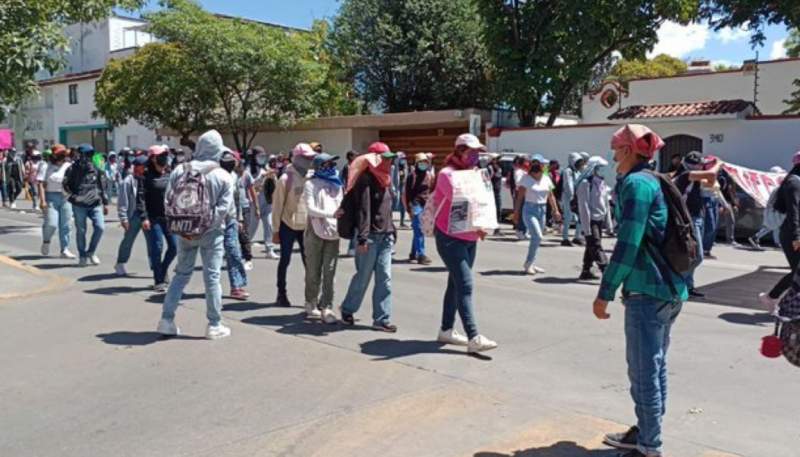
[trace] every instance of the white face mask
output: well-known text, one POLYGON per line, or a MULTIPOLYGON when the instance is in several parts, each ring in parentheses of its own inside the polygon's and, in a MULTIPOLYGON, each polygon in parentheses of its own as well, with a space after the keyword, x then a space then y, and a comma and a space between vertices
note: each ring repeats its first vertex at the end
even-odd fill
POLYGON ((256 157, 256 163, 261 166, 264 166, 267 162, 267 158, 268 157, 259 155, 257 156, 256 157))

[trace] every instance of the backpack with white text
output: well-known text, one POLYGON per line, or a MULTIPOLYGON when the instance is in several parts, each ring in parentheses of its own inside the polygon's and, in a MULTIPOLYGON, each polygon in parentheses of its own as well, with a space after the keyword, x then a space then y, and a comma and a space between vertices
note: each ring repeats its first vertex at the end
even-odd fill
POLYGON ((187 163, 183 172, 167 194, 165 211, 169 228, 172 233, 185 238, 190 238, 202 236, 211 229, 214 213, 213 208, 214 202, 210 202, 210 194, 206 178, 209 173, 219 167, 215 164, 201 172, 195 170, 187 163))

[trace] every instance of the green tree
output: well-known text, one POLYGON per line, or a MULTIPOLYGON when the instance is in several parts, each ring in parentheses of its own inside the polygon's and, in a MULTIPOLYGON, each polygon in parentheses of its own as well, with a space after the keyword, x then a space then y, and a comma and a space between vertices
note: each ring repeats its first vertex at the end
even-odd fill
POLYGON ((202 72, 190 71, 196 60, 180 45, 167 43, 153 43, 145 46, 128 59, 111 60, 96 85, 95 100, 97 111, 94 116, 100 115, 115 126, 123 125, 132 119, 151 129, 167 127, 179 133, 183 144, 189 144, 189 135, 207 128, 215 120, 216 96, 211 84, 202 72))
POLYGON ((715 30, 730 27, 735 28, 745 26, 753 32, 751 42, 755 44, 763 44, 766 38, 762 30, 765 25, 782 23, 794 27, 800 27, 800 3, 796 0, 701 0, 701 17, 706 18, 715 30))
POLYGON ((209 84, 214 93, 221 126, 231 133, 237 149, 244 151, 250 147, 258 131, 266 125, 287 126, 307 117, 316 115, 321 111, 316 99, 325 76, 322 66, 317 62, 308 38, 298 33, 245 20, 215 17, 190 0, 166 0, 161 3, 165 8, 146 17, 151 22, 147 30, 166 42, 181 46, 192 58, 191 66, 182 70, 198 72, 209 84))
POLYGON ((309 34, 303 36, 307 38, 316 60, 321 65, 322 77, 322 83, 315 97, 319 116, 351 115, 364 113, 367 108, 356 92, 352 83, 347 76, 347 70, 335 56, 335 51, 331 45, 330 32, 330 24, 326 21, 315 21, 309 34))
POLYGON ((784 114, 800 114, 800 79, 796 79, 793 84, 797 89, 790 95, 790 99, 784 100, 788 107, 784 112, 784 114))
POLYGON ((537 114, 549 111, 548 125, 552 125, 576 90, 585 86, 590 80, 596 67, 606 61, 616 51, 632 59, 641 58, 657 43, 657 29, 667 20, 685 22, 695 17, 697 4, 696 0, 626 0, 612 1, 578 0, 474 0, 484 19, 484 37, 494 67, 498 90, 516 110, 523 125, 531 125, 537 114))
POLYGON ((683 61, 665 54, 661 54, 651 59, 622 59, 615 65, 611 72, 611 76, 621 81, 626 82, 633 79, 659 77, 674 76, 686 72, 689 66, 683 61))
POLYGON ((334 23, 331 42, 335 57, 344 70, 343 76, 352 83, 360 97, 367 103, 390 112, 471 107, 489 107, 493 105, 487 54, 479 35, 480 29, 476 8, 471 0, 344 0, 334 23))
POLYGON ((63 31, 67 25, 98 20, 108 16, 114 7, 135 8, 144 3, 140 0, 1 0, 0 5, 0 73, 0 105, 17 105, 37 91, 35 76, 39 71, 56 72, 62 68, 64 54, 68 49, 68 41, 63 31))
POLYGON ((784 44, 788 57, 795 58, 800 57, 800 28, 796 28, 791 30, 789 35, 787 39, 784 44))

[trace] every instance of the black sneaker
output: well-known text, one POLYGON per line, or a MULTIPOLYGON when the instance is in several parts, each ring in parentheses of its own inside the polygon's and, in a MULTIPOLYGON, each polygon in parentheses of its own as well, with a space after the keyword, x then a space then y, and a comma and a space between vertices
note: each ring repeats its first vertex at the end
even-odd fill
POLYGON ((705 296, 706 295, 702 293, 693 288, 690 288, 688 292, 690 297, 699 298, 704 298, 705 296))
POLYGON ((418 264, 426 266, 432 264, 432 260, 426 256, 420 256, 418 259, 418 264))
POLYGON ((276 306, 281 307, 291 307, 292 305, 288 298, 289 297, 284 294, 279 294, 276 300, 276 306))
POLYGON ((351 326, 355 324, 355 320, 353 314, 342 312, 341 315, 341 319, 342 323, 346 325, 351 326))
POLYGON ((377 322, 373 324, 373 329, 376 330, 385 332, 390 333, 396 333, 397 331, 397 326, 394 325, 388 322, 377 322))
POLYGON ((579 277, 579 280, 585 280, 583 281, 591 280, 595 280, 599 279, 599 277, 590 271, 583 271, 579 277))
POLYGON ((607 445, 618 449, 635 450, 637 449, 639 430, 637 426, 632 426, 628 431, 621 433, 614 433, 606 434, 604 438, 603 443, 607 445))
POLYGON ((566 247, 571 247, 574 245, 568 240, 563 240, 562 239, 561 246, 566 247))
POLYGON ((572 240, 572 243, 575 245, 582 246, 585 244, 583 240, 581 239, 576 238, 572 240))
POLYGON ((412 254, 410 255, 409 256, 409 262, 412 263, 417 261, 418 259, 418 257, 416 255, 412 254))

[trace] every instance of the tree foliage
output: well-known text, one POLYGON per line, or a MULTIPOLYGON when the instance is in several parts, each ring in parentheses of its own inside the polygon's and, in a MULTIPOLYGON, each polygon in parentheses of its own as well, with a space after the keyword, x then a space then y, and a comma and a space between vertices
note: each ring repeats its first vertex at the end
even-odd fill
POLYGON ((684 61, 665 54, 661 54, 651 59, 623 59, 618 62, 611 71, 610 75, 614 78, 624 82, 634 79, 673 76, 687 72, 688 66, 684 61))
POLYGON ((788 57, 796 58, 800 56, 800 28, 796 28, 791 30, 789 35, 784 45, 788 57))
POLYGON ((794 85, 796 89, 790 96, 790 98, 783 101, 789 106, 784 112, 784 114, 800 114, 800 79, 794 80, 794 85))
POLYGON ((800 27, 800 2, 795 0, 701 0, 701 17, 708 19, 714 29, 718 30, 728 27, 740 27, 745 26, 753 32, 751 40, 754 44, 763 44, 766 38, 763 32, 763 26, 773 24, 785 24, 791 27, 800 27))
POLYGON ((493 105, 486 48, 482 44, 476 7, 471 0, 344 0, 334 23, 331 39, 331 45, 336 59, 344 68, 343 76, 352 82, 359 96, 368 104, 393 112, 464 107, 489 107, 493 105))
POLYGON ((94 21, 108 16, 114 7, 134 8, 140 6, 143 1, 135 0, 1 0, 0 5, 0 73, 0 105, 17 105, 36 91, 35 75, 41 71, 54 73, 62 68, 64 54, 68 49, 68 42, 63 32, 66 26, 74 23, 94 21))
POLYGON ((685 22, 695 17, 697 4, 696 0, 628 0, 608 1, 586 0, 474 0, 484 19, 484 36, 495 71, 498 90, 517 111, 523 124, 530 125, 538 113, 551 112, 547 125, 552 125, 570 97, 574 97, 575 91, 588 83, 596 67, 606 61, 616 51, 630 58, 642 58, 657 42, 657 29, 667 20, 685 22))
POLYGON ((151 129, 167 127, 179 133, 185 143, 191 133, 205 129, 216 120, 215 93, 210 82, 202 72, 192 71, 195 60, 181 45, 169 43, 152 43, 143 47, 130 58, 110 61, 96 85, 95 100, 98 114, 114 125, 123 125, 132 119, 151 129))
POLYGON ((246 20, 213 16, 190 0, 166 0, 162 2, 165 9, 146 16, 150 23, 147 30, 166 42, 180 46, 192 59, 191 65, 183 70, 199 73, 214 93, 216 112, 220 117, 222 126, 230 132, 238 149, 245 150, 251 146, 256 134, 264 125, 287 126, 307 117, 319 114, 320 108, 316 102, 326 74, 314 54, 308 38, 297 32, 246 20))

